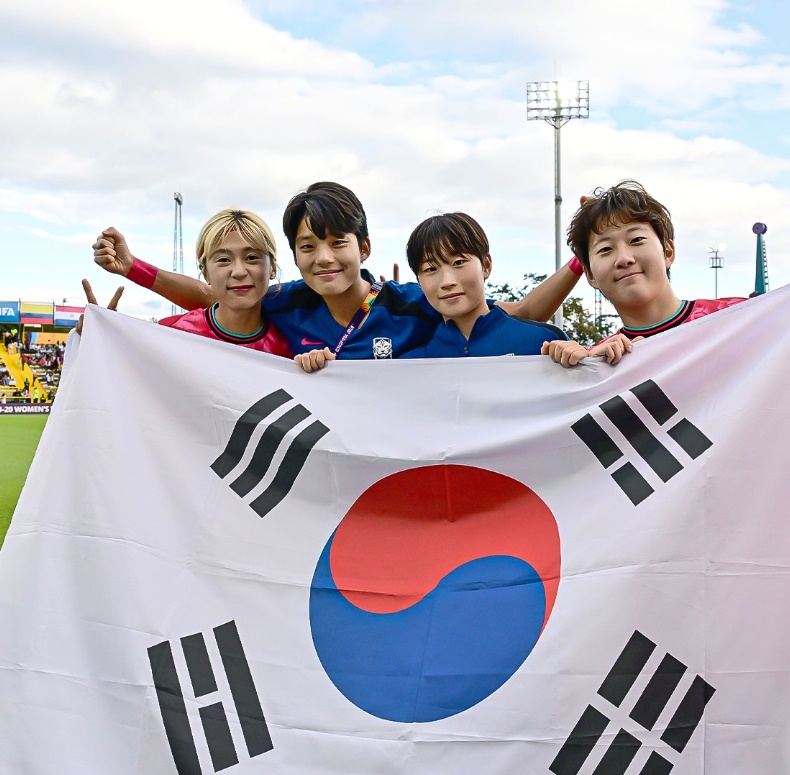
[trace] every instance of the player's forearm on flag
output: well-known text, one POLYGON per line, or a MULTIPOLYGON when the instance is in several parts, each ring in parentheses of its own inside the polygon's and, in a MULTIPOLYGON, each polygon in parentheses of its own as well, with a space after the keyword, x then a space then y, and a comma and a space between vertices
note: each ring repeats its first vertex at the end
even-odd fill
POLYGON ((517 302, 496 302, 507 314, 522 320, 548 321, 560 306, 579 280, 579 276, 570 269, 567 264, 528 293, 524 298, 517 302))

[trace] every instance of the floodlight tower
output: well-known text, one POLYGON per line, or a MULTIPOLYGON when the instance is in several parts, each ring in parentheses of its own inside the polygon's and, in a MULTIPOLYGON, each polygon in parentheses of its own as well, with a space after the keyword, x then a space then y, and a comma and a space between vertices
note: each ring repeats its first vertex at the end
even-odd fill
MULTIPOLYGON (((555 270, 559 270, 562 264, 561 179, 561 159, 560 130, 563 125, 574 118, 589 118, 589 81, 539 81, 527 83, 527 120, 543 120, 554 127, 555 219, 555 270)), ((562 328, 562 306, 554 316, 554 324, 562 328)))
MULTIPOLYGON (((174 229, 173 268, 173 272, 183 274, 184 270, 183 255, 182 211, 183 198, 180 192, 174 192, 175 210, 174 229)), ((174 303, 171 308, 171 314, 174 315, 178 313, 178 308, 174 303)))
POLYGON ((767 232, 767 228, 766 224, 758 222, 753 225, 752 230, 757 236, 756 265, 755 272, 755 287, 752 296, 763 294, 769 290, 766 249, 763 235, 767 232))
POLYGON ((715 291, 714 298, 718 298, 718 270, 723 268, 724 257, 719 255, 727 246, 722 244, 715 248, 711 247, 707 247, 707 252, 712 254, 709 260, 709 264, 710 268, 714 269, 715 277, 715 291))

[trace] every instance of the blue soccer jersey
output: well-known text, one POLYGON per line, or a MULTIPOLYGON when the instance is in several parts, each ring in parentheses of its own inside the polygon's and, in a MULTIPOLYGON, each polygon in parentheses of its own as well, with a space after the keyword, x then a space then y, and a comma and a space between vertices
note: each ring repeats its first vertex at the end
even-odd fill
MULTIPOLYGON (((351 333, 338 357, 344 359, 398 358, 408 351, 425 344, 431 339, 442 317, 430 306, 417 283, 400 284, 393 281, 387 281, 377 296, 363 325, 351 333)), ((295 355, 324 347, 332 350, 346 331, 346 327, 335 321, 322 297, 308 286, 302 279, 272 287, 262 301, 264 309, 274 325, 286 338, 295 355)), ((375 282, 371 274, 363 269, 362 274, 366 281, 375 282)))
POLYGON ((559 339, 567 339, 566 335, 558 328, 550 324, 537 322, 526 323, 511 317, 500 308, 495 306, 475 321, 468 341, 458 328, 454 321, 449 320, 439 325, 431 341, 424 346, 407 353, 404 357, 413 358, 478 357, 514 355, 539 355, 544 342, 559 339))

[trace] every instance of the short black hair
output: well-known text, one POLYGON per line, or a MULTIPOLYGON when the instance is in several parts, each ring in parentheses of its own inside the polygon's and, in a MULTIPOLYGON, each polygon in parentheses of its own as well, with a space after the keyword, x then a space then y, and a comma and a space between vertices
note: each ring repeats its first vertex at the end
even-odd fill
POLYGON ((469 215, 459 212, 432 216, 420 223, 410 235, 406 250, 408 264, 415 274, 419 274, 420 266, 426 261, 438 263, 444 257, 464 254, 478 256, 482 261, 490 254, 488 238, 479 223, 469 215))
POLYGON ((606 227, 612 227, 617 221, 630 222, 640 222, 649 224, 660 240, 662 247, 666 248, 667 240, 674 240, 674 230, 668 209, 648 193, 641 184, 634 180, 624 180, 608 189, 596 188, 591 197, 586 197, 572 218, 567 233, 567 243, 579 259, 586 270, 590 270, 589 245, 593 233, 601 234, 606 227))
POLYGON ((368 228, 366 214, 360 201, 352 191, 341 184, 330 182, 317 182, 292 197, 285 210, 283 217, 283 229, 291 249, 295 254, 295 245, 297 233, 302 220, 306 219, 312 232, 320 239, 325 239, 328 233, 339 236, 351 233, 356 236, 359 246, 368 238, 368 228))

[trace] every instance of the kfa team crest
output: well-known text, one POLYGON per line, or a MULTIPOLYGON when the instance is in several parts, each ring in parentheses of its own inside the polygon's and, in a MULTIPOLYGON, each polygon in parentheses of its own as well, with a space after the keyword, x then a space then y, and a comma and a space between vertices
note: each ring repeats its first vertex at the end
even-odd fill
POLYGON ((373 355, 374 359, 391 359, 393 356, 393 347, 391 338, 381 337, 373 338, 373 355))

